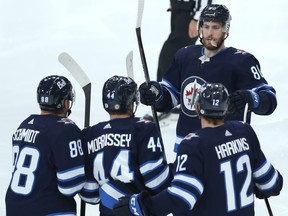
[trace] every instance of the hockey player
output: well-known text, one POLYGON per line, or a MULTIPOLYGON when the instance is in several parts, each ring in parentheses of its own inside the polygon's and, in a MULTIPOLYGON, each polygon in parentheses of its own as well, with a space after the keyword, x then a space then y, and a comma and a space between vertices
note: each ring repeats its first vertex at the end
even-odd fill
POLYGON ((170 213, 181 216, 186 215, 193 216, 204 215, 239 216, 237 215, 254 216, 254 194, 259 198, 279 195, 282 188, 283 180, 281 175, 266 159, 260 147, 259 141, 254 131, 250 125, 246 123, 238 121, 223 121, 228 108, 228 90, 221 84, 207 83, 200 89, 195 107, 200 119, 202 128, 192 133, 188 134, 179 146, 176 159, 174 165, 174 177, 170 187, 154 196, 150 196, 144 192, 121 198, 119 202, 114 208, 114 214, 120 216, 139 215, 149 216, 155 215, 159 216, 166 215, 170 213))
POLYGON ((33 114, 23 121, 12 137, 13 151, 13 163, 12 176, 10 184, 6 194, 6 216, 39 215, 76 215, 76 203, 73 197, 76 194, 82 189, 85 183, 84 161, 83 152, 81 146, 81 131, 72 120, 68 119, 74 99, 74 90, 69 80, 62 76, 53 75, 48 76, 41 80, 37 89, 37 100, 41 110, 41 115, 33 114))
POLYGON ((270 115, 275 110, 277 105, 276 94, 274 88, 268 85, 260 70, 260 65, 257 59, 251 54, 242 50, 231 47, 225 47, 224 42, 228 36, 229 32, 231 17, 229 11, 224 5, 213 4, 207 6, 202 10, 198 24, 199 28, 200 41, 204 45, 192 45, 181 49, 176 53, 173 63, 164 76, 161 83, 151 81, 148 85, 145 83, 141 84, 139 89, 141 103, 148 105, 155 104, 156 110, 160 112, 167 112, 178 104, 182 104, 177 126, 175 151, 183 138, 190 132, 200 128, 200 122, 195 111, 194 102, 196 93, 200 86, 207 82, 216 82, 223 83, 227 88, 231 96, 228 119, 242 120, 244 107, 247 102, 249 104, 248 123, 250 120, 251 112, 261 115, 270 115))
MULTIPOLYGON (((194 45, 198 39, 197 23, 199 19, 201 12, 205 6, 212 3, 212 0, 170 0, 170 7, 167 11, 171 12, 170 27, 171 32, 170 32, 168 37, 165 41, 162 47, 159 55, 157 73, 157 81, 160 82, 163 76, 173 61, 173 58, 177 50, 183 47, 190 45, 194 45)), ((161 120, 168 117, 170 113, 165 113, 165 112, 158 115, 158 119, 161 120)), ((179 114, 179 106, 178 106, 171 110, 171 113, 179 114)), ((144 118, 153 120, 153 116, 146 114, 144 118)))
POLYGON ((165 41, 161 49, 159 56, 157 74, 157 81, 161 81, 163 76, 173 61, 173 57, 177 50, 188 45, 194 45, 198 39, 197 22, 199 20, 200 14, 203 8, 207 5, 212 3, 212 0, 170 0, 170 7, 167 11, 171 12, 170 27, 170 32, 168 37, 165 41))
POLYGON ((119 197, 129 194, 138 193, 144 190, 149 190, 152 194, 160 191, 167 187, 171 180, 171 170, 167 164, 161 144, 161 138, 156 124, 133 116, 138 106, 138 94, 137 85, 130 77, 117 76, 113 76, 104 83, 102 95, 103 105, 104 109, 109 113, 110 119, 87 128, 83 132, 83 146, 86 157, 86 175, 88 180, 81 195, 82 200, 91 204, 97 204, 100 200, 100 216, 113 215, 112 208, 117 202, 119 197))

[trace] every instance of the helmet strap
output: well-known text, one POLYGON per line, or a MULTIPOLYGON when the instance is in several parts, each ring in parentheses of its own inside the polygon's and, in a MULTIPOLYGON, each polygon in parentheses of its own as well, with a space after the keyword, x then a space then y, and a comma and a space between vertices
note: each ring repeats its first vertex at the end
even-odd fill
POLYGON ((65 99, 64 102, 64 107, 63 105, 64 112, 66 109, 65 116, 67 117, 72 113, 72 109, 71 111, 73 105, 73 101, 69 100, 70 99, 65 99), (65 101, 68 100, 68 105, 69 103, 67 110, 66 108, 65 101))
POLYGON ((135 116, 136 110, 137 112, 138 104, 139 103, 133 102, 133 108, 134 112, 133 110, 133 116, 135 116), (134 107, 135 107, 135 108, 134 109, 134 107))
POLYGON ((225 41, 228 37, 229 35, 228 31, 226 34, 226 35, 223 40, 225 41))

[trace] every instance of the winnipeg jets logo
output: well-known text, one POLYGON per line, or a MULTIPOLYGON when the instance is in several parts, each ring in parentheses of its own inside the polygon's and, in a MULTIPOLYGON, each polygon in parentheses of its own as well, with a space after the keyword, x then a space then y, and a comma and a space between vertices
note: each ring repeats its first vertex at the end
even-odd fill
POLYGON ((190 133, 183 138, 185 139, 190 139, 194 137, 200 137, 195 133, 190 133))
POLYGON ((195 79, 191 87, 190 86, 190 91, 189 89, 187 90, 186 90, 185 94, 187 101, 187 105, 188 105, 190 109, 194 109, 193 107, 195 103, 196 95, 198 91, 198 88, 196 79, 195 79))
POLYGON ((138 123, 142 122, 147 123, 151 122, 151 121, 144 118, 140 118, 139 121, 136 122, 138 123))
POLYGON ((247 54, 247 52, 243 50, 239 50, 239 49, 233 54, 243 54, 243 55, 247 54))
POLYGON ((195 111, 195 101, 198 91, 203 84, 207 82, 206 81, 199 77, 193 76, 188 78, 183 82, 182 87, 181 107, 182 111, 187 115, 191 117, 196 117, 197 115, 195 111))
POLYGON ((71 120, 67 118, 63 118, 57 122, 61 122, 65 124, 73 124, 75 123, 71 120))

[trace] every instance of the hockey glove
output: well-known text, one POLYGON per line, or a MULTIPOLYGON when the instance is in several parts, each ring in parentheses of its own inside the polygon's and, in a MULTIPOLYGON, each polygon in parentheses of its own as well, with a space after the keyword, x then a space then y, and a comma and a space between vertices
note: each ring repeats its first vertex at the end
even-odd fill
POLYGON ((255 196, 259 199, 264 199, 270 197, 268 196, 267 196, 260 190, 255 186, 254 187, 254 192, 255 196))
POLYGON ((141 84, 139 87, 140 98, 140 102, 143 104, 148 105, 153 105, 162 98, 162 88, 160 84, 158 82, 154 81, 151 81, 147 84, 146 82, 141 84))
POLYGON ((148 216, 150 215, 147 210, 147 209, 143 203, 143 200, 149 196, 148 192, 144 191, 139 194, 127 195, 123 197, 120 198, 118 202, 114 207, 113 210, 113 214, 117 216, 132 216, 136 215, 141 216, 148 216))
POLYGON ((262 199, 269 198, 271 196, 277 196, 279 195, 281 190, 282 190, 283 184, 283 178, 281 174, 277 171, 278 173, 278 178, 277 183, 274 187, 273 190, 269 190, 261 191, 255 184, 254 187, 254 193, 257 198, 262 199))
POLYGON ((250 90, 239 90, 229 95, 229 112, 236 113, 234 112, 242 113, 244 112, 244 108, 246 103, 248 103, 248 106, 250 110, 257 109, 255 108, 259 107, 260 99, 259 94, 254 91, 250 90))

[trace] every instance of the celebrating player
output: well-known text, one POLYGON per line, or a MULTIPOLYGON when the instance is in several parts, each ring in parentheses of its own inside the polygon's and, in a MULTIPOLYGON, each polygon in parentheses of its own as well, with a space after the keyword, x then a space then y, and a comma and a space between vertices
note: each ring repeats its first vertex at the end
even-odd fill
POLYGON ((109 113, 110 120, 99 123, 83 130, 83 148, 86 156, 86 175, 88 180, 80 197, 86 202, 92 204, 97 204, 100 200, 100 216, 113 215, 112 208, 118 202, 118 198, 128 194, 138 193, 143 190, 147 190, 153 193, 159 192, 168 186, 171 180, 171 170, 167 164, 161 144, 162 141, 158 129, 154 123, 139 118, 133 117, 138 105, 138 96, 137 85, 130 77, 113 76, 104 83, 102 95, 104 109, 109 113))
POLYGON ((148 105, 155 104, 156 111, 163 112, 167 112, 174 107, 180 104, 181 108, 177 126, 177 136, 176 140, 175 151, 183 138, 190 132, 200 128, 200 123, 194 106, 195 96, 200 86, 207 82, 216 82, 223 83, 231 94, 229 112, 226 119, 242 120, 244 107, 247 102, 249 105, 249 111, 247 121, 250 122, 251 111, 260 115, 269 115, 275 110, 277 105, 276 94, 274 88, 268 85, 261 72, 258 60, 251 54, 242 50, 231 47, 225 47, 224 42, 229 33, 231 17, 228 9, 224 5, 212 4, 205 7, 202 11, 198 23, 199 35, 202 45, 192 45, 181 49, 176 53, 173 63, 164 76, 161 83, 153 81, 147 84, 145 83, 141 84, 139 89, 141 103, 148 105))
POLYGON ((201 215, 208 215, 235 216, 237 215, 254 216, 254 194, 259 198, 265 198, 278 195, 282 189, 283 179, 281 175, 268 161, 261 150, 259 141, 254 131, 250 125, 246 123, 238 121, 224 121, 225 116, 228 108, 228 91, 222 84, 206 83, 200 90, 196 99, 195 107, 201 122, 201 128, 193 133, 188 134, 179 146, 176 159, 174 165, 174 177, 170 187, 154 196, 151 196, 144 192, 120 198, 119 202, 114 208, 115 215, 120 216, 138 215, 145 216, 155 215, 159 216, 166 215, 170 213, 181 216, 186 215, 192 216, 201 215))
POLYGON ((37 91, 37 98, 41 111, 40 115, 35 114, 31 115, 22 122, 12 137, 13 151, 13 169, 11 181, 6 196, 6 216, 39 215, 76 215, 76 203, 73 196, 81 190, 85 183, 84 160, 81 144, 81 130, 77 127, 73 121, 67 118, 71 111, 72 104, 74 100, 74 90, 69 80, 62 76, 53 75, 44 78, 40 82, 37 91))

